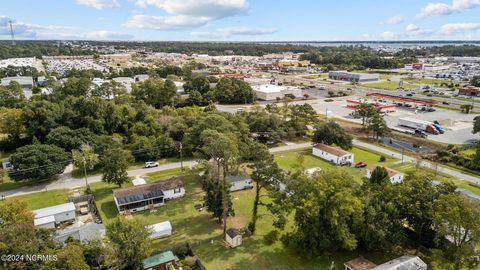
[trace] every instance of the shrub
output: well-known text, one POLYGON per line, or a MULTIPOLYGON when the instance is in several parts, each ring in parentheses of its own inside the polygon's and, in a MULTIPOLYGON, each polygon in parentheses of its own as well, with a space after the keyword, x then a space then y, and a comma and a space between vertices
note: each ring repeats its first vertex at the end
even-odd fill
POLYGON ((386 157, 382 155, 383 156, 380 156, 379 162, 385 162, 386 161, 386 157))
POLYGON ((184 261, 186 265, 186 266, 193 267, 196 265, 196 258, 191 256, 186 256, 188 257, 185 257, 184 261))
POLYGON ((279 234, 277 230, 272 230, 264 236, 264 240, 267 245, 271 245, 272 244, 278 240, 278 234, 279 234))

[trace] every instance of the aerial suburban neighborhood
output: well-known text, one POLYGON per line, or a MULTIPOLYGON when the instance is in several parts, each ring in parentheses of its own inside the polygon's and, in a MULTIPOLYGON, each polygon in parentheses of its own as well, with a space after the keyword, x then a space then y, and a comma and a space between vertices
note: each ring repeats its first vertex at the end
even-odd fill
POLYGON ((480 1, 472 0, 343 1, 328 3, 324 1, 222 0, 95 0, 35 1, 19 0, 2 3, 0 21, 0 269, 67 270, 107 269, 158 270, 343 270, 461 270, 480 269, 480 1))

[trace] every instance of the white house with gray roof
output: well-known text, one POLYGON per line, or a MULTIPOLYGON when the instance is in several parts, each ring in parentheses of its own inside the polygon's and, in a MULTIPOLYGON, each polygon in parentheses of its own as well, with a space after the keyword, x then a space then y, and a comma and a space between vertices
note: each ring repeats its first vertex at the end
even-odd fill
POLYGON ((228 175, 227 178, 231 185, 229 189, 230 193, 231 192, 242 190, 251 189, 253 188, 253 184, 252 179, 246 172, 241 172, 236 175, 228 175))

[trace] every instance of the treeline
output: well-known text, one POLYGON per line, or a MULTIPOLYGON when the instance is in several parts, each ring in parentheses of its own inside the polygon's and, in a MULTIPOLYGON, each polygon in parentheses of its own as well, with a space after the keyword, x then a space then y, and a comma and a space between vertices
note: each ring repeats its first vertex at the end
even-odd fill
POLYGON ((459 46, 449 45, 444 46, 440 46, 428 47, 416 49, 404 49, 396 54, 397 57, 411 57, 420 56, 424 57, 435 56, 445 56, 468 57, 478 57, 480 54, 480 46, 476 45, 463 45, 459 46))
POLYGON ((308 60, 312 63, 322 65, 324 65, 326 70, 340 69, 353 70, 359 70, 371 68, 374 69, 387 69, 403 67, 405 63, 410 63, 415 61, 413 57, 405 57, 401 56, 392 58, 388 57, 389 55, 385 53, 380 53, 368 47, 360 46, 343 46, 339 47, 320 47, 310 51, 300 57, 303 60, 308 60))
POLYGON ((16 45, 12 46, 11 41, 0 41, 0 59, 12 58, 33 57, 42 58, 42 56, 74 55, 91 55, 95 53, 94 51, 75 48, 68 46, 58 46, 58 42, 50 41, 16 41, 16 45))

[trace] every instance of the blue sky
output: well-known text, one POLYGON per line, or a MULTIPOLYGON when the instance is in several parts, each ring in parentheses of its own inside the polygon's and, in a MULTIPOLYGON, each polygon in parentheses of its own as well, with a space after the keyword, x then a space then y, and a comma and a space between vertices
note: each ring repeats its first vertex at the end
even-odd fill
POLYGON ((334 1, 312 0, 46 0, 40 1, 17 0, 3 1, 0 13, 0 39, 9 39, 10 30, 7 22, 12 21, 17 39, 82 39, 105 40, 183 40, 203 41, 214 40, 237 41, 277 41, 304 40, 327 41, 352 40, 448 40, 456 39, 480 40, 480 0, 381 0, 338 0, 334 1))

